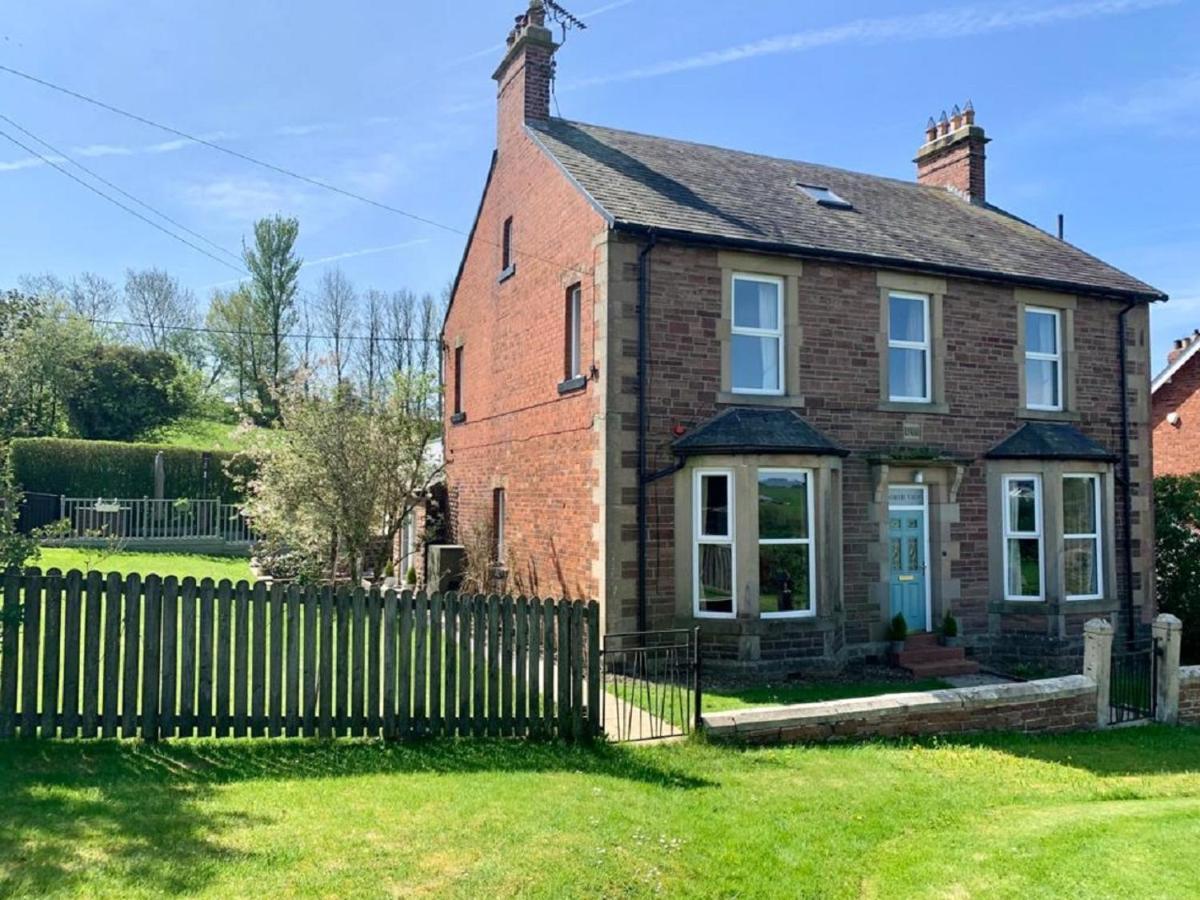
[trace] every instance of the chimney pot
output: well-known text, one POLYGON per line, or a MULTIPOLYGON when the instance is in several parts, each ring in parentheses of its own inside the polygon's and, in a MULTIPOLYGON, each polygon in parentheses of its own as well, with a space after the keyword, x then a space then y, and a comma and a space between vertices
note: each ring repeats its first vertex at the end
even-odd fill
POLYGON ((953 105, 953 120, 944 110, 937 120, 930 119, 926 127, 926 142, 917 152, 917 183, 945 188, 974 203, 984 203, 986 190, 984 145, 988 142, 983 130, 974 124, 974 105, 968 100, 963 108, 953 105))

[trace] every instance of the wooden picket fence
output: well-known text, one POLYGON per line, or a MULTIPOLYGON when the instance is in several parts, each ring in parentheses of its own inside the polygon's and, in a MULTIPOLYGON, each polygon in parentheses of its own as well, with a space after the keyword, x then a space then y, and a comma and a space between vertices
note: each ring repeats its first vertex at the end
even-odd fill
POLYGON ((602 726, 598 604, 519 597, 419 593, 203 580, 29 569, 4 574, 0 629, 0 737, 143 737, 378 736, 397 739, 432 736, 555 737, 580 740, 599 734, 602 726))

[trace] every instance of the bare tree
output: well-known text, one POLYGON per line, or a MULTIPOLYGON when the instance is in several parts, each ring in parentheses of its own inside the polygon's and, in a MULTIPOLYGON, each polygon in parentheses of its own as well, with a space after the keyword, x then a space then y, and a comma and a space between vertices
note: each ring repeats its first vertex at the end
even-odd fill
POLYGON ((385 382, 383 379, 384 359, 382 344, 384 340, 384 316, 388 298, 382 291, 371 289, 366 292, 366 305, 363 325, 365 330, 364 339, 365 346, 361 355, 361 365, 367 403, 373 403, 381 396, 385 382))
POLYGON ((339 267, 324 272, 320 280, 316 299, 318 319, 324 332, 331 339, 332 363, 337 384, 345 380, 352 354, 353 335, 357 321, 357 295, 352 284, 339 267))
POLYGON ((175 352, 185 355, 188 348, 196 342, 193 330, 196 320, 196 300, 191 291, 181 287, 178 281, 163 270, 151 268, 139 271, 130 269, 126 272, 125 295, 126 310, 132 324, 137 326, 136 340, 151 349, 175 352))
POLYGON ((120 300, 117 288, 114 284, 101 276, 90 272, 84 272, 70 282, 67 293, 67 301, 74 312, 94 325, 100 320, 112 319, 118 308, 120 300))
POLYGON ((403 373, 412 369, 413 351, 412 339, 415 317, 416 297, 409 289, 401 289, 390 294, 385 321, 385 331, 388 343, 389 361, 392 371, 396 373, 403 373))

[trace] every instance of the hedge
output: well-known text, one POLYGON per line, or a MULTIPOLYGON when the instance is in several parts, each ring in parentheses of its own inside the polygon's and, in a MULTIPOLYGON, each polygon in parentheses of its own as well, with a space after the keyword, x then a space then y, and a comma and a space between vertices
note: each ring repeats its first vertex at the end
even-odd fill
POLYGON ((227 503, 240 500, 240 494, 224 467, 236 454, 229 451, 210 451, 208 488, 206 492, 203 475, 203 450, 152 444, 53 438, 18 438, 10 442, 10 461, 15 482, 25 491, 80 497, 152 497, 154 493, 154 460, 158 451, 164 454, 165 498, 191 498, 218 497, 227 503))

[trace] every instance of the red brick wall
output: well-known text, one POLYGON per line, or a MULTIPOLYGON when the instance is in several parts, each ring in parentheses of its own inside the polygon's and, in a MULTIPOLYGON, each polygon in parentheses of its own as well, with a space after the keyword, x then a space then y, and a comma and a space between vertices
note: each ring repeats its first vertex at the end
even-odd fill
POLYGON ((1154 470, 1156 475, 1181 475, 1200 472, 1200 353, 1185 363, 1179 371, 1153 395, 1151 420, 1153 428, 1154 456, 1154 470), (1174 411, 1180 418, 1178 426, 1170 424, 1165 418, 1174 411))
MULTIPOLYGON (((945 377, 949 416, 880 411, 879 357, 875 339, 880 326, 879 293, 874 269, 806 260, 800 282, 803 347, 788 350, 799 370, 805 405, 799 412, 812 425, 853 453, 843 464, 844 597, 845 642, 871 641, 870 629, 880 621, 880 612, 868 589, 878 578, 878 562, 867 558, 867 543, 878 539, 878 525, 869 519, 874 486, 865 454, 902 446, 903 421, 920 421, 923 439, 906 446, 931 446, 976 459, 1018 427, 1017 307, 1012 288, 951 278, 944 301, 945 377)), ((716 402, 720 379, 718 327, 721 317, 721 275, 715 250, 660 243, 653 252, 650 301, 649 466, 651 471, 671 463, 672 426, 693 427, 725 408, 716 402)), ((1117 301, 1081 299, 1075 314, 1075 349, 1080 361, 1076 386, 1080 429, 1114 451, 1120 448, 1120 402, 1117 387, 1117 301)), ((958 495, 962 520, 952 527, 951 539, 960 543, 960 557, 952 562, 951 577, 961 582, 962 596, 953 606, 966 635, 988 631, 989 572, 988 523, 995 512, 987 507, 985 464, 977 462, 967 468, 958 495)), ((675 618, 673 483, 667 478, 650 486, 649 626, 670 627, 675 618)), ((631 418, 636 381, 630 376, 609 406, 631 418)), ((1033 610, 1003 627, 1046 634, 1046 618, 1033 610)), ((634 571, 636 530, 626 529, 619 549, 623 573, 634 571)), ((626 454, 620 478, 625 502, 633 503, 635 459, 626 454)), ((796 631, 796 641, 811 640, 811 625, 780 620, 777 635, 796 631)), ((636 601, 626 587, 625 593, 607 598, 629 620, 636 601)), ((637 308, 628 300, 612 316, 629 323, 627 334, 632 335, 637 308)), ((611 344, 623 348, 625 369, 630 372, 637 345, 629 339, 611 344)), ((1135 496, 1148 497, 1149 484, 1135 485, 1134 527, 1144 520, 1135 496)), ((1134 353, 1129 370, 1135 384, 1149 375, 1134 353)), ((1135 573, 1143 570, 1148 549, 1135 541, 1135 573)), ((1134 341, 1146 340, 1144 318, 1134 322, 1134 341)))
POLYGON ((596 565, 600 551, 593 533, 598 437, 592 426, 599 411, 595 381, 579 392, 560 397, 557 387, 564 377, 566 289, 575 282, 582 284, 583 370, 590 370, 594 358, 594 240, 606 229, 603 220, 523 130, 524 97, 520 78, 501 96, 497 163, 443 332, 447 349, 446 398, 455 396, 454 347, 462 341, 464 365, 462 396, 466 422, 451 425, 452 402, 446 408, 446 461, 452 533, 460 541, 475 524, 491 525, 493 487, 506 489, 509 588, 550 596, 595 597, 599 591, 596 565), (502 222, 512 216, 515 274, 499 284, 502 222))

